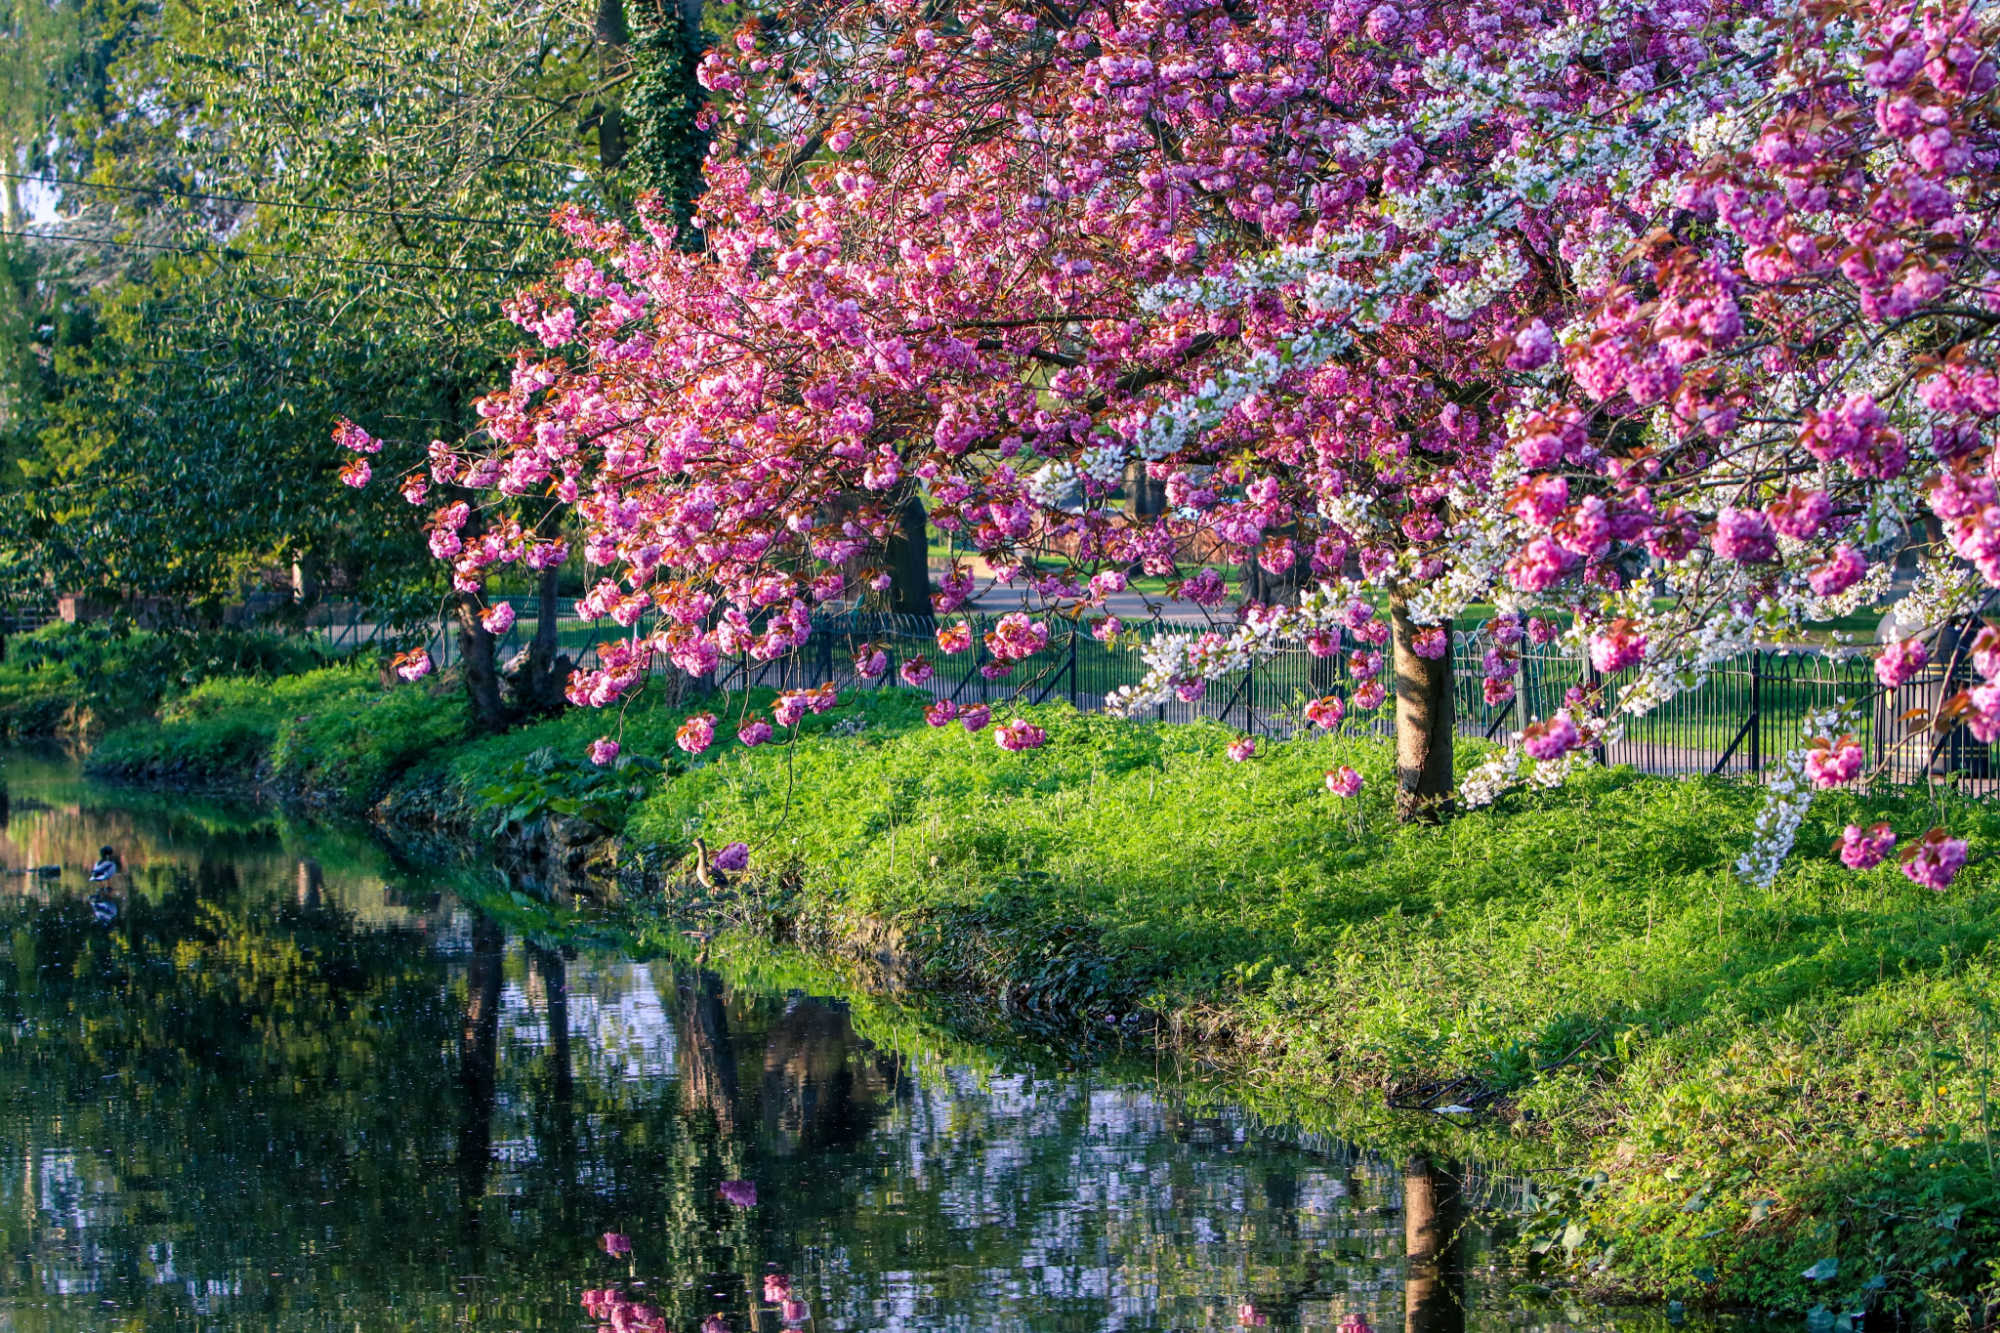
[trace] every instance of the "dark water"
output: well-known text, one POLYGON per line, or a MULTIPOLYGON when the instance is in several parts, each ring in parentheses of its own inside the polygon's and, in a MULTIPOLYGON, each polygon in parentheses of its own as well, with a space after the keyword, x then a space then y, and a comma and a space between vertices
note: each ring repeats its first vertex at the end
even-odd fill
POLYGON ((738 986, 684 964, 527 938, 454 896, 443 873, 399 865, 365 836, 313 829, 261 812, 86 786, 61 762, 6 755, 5 866, 61 869, 0 879, 0 1328, 80 1328, 633 1328, 762 1330, 1331 1328, 1360 1315, 1379 1333, 1622 1326, 1661 1321, 1523 1301, 1481 1231, 1457 1221, 1488 1187, 1429 1165, 1286 1141, 1232 1115, 1192 1111, 1167 1088, 873 1041, 841 1002, 738 986), (110 924, 95 921, 82 875, 104 842, 126 859, 110 924))

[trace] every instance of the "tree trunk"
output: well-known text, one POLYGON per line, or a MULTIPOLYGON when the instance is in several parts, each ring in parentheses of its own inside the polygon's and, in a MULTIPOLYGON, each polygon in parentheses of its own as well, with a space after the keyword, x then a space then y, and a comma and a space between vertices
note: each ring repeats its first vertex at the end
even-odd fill
POLYGON ((458 596, 454 603, 461 668, 475 725, 480 731, 492 734, 506 730, 512 718, 501 696, 501 683, 495 659, 495 637, 481 624, 478 604, 470 596, 458 596))
POLYGON ((564 691, 571 664, 560 655, 558 604, 559 567, 551 567, 540 572, 538 583, 538 603, 535 632, 530 642, 526 661, 510 681, 517 710, 527 715, 546 716, 561 712, 565 704, 564 691))
MULTIPOLYGON (((624 74, 629 66, 629 34, 623 0, 598 0, 593 25, 593 36, 598 46, 600 79, 607 82, 624 74)), ((623 164, 626 150, 623 116, 617 91, 606 88, 597 109, 600 165, 606 173, 616 172, 623 164)))
POLYGON ((1440 659, 1423 658, 1411 647, 1418 628, 1409 618, 1404 598, 1392 595, 1391 604, 1398 790, 1396 800, 1397 818, 1403 822, 1437 823, 1450 813, 1453 785, 1453 714, 1451 657, 1449 651, 1440 659))
POLYGON ((891 579, 890 608, 893 612, 928 619, 932 618, 930 577, 928 559, 928 535, 927 514, 920 497, 912 493, 898 513, 898 529, 890 538, 888 549, 891 579))

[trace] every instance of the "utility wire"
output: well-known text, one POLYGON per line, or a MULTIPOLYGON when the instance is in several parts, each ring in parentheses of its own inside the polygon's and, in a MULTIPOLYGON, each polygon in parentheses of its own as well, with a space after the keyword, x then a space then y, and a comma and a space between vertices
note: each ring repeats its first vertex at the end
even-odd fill
POLYGON ((230 203, 359 216, 432 221, 517 229, 535 229, 546 225, 539 221, 516 220, 355 205, 319 204, 289 200, 193 191, 170 186, 129 186, 0 170, 0 178, 55 187, 89 189, 139 195, 165 194, 185 199, 230 203))
POLYGON ((347 259, 290 252, 251 250, 226 244, 210 247, 189 246, 0 228, 0 236, 13 236, 25 239, 148 250, 188 256, 234 260, 246 258, 315 263, 357 268, 386 268, 515 276, 551 277, 549 270, 506 267, 456 265, 392 259, 347 259))

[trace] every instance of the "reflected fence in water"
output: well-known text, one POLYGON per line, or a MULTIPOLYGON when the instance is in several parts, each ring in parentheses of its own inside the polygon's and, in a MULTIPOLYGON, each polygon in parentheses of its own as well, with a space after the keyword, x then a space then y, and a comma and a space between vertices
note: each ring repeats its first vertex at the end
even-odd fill
MULTIPOLYGON (((1764 647, 1712 668, 1706 680, 1642 717, 1624 719, 1622 739, 1602 748, 1599 761, 1656 774, 1763 775, 1799 745, 1806 717, 1835 708, 1891 781, 1908 783, 1954 773, 1980 787, 1990 780, 1988 747, 1958 728, 1934 745, 1900 744, 1910 711, 1935 707, 1941 696, 1977 682, 1967 665, 1959 663, 1946 690, 1944 667, 1934 666, 1900 688, 1882 688, 1865 653, 1764 647)), ((973 650, 952 656, 938 652, 933 638, 940 618, 876 613, 844 613, 821 618, 804 653, 781 662, 731 659, 698 688, 808 688, 827 683, 869 689, 894 687, 901 663, 923 655, 935 671, 920 689, 957 703, 1066 702, 1082 711, 1101 711, 1110 695, 1144 676, 1143 645, 1159 636, 1207 633, 1229 625, 1166 619, 1130 624, 1112 648, 1083 633, 1052 633, 1047 647, 996 679, 981 669, 994 665, 982 639, 999 616, 972 613, 973 650), (853 659, 864 645, 877 645, 890 656, 891 670, 873 681, 860 678, 853 659)), ((1282 739, 1307 727, 1302 708, 1311 699, 1354 692, 1345 654, 1318 659, 1298 642, 1207 687, 1199 699, 1154 707, 1141 714, 1159 722, 1212 721, 1245 734, 1282 739)), ((1607 707, 1616 708, 1622 685, 1560 645, 1521 644, 1516 698, 1496 707, 1484 703, 1482 660, 1489 643, 1479 633, 1459 632, 1452 643, 1456 734, 1494 740, 1561 709, 1570 690, 1601 690, 1607 707)), ((586 620, 568 598, 556 605, 562 649, 580 663, 594 661, 597 643, 629 633, 609 620, 586 620)), ((336 648, 368 643, 378 631, 362 611, 328 607, 312 628, 336 648)), ((524 648, 534 632, 537 598, 514 598, 517 620, 499 645, 502 658, 524 648)), ((456 653, 455 635, 442 626, 429 645, 440 666, 448 666, 456 653)), ((1385 737, 1393 725, 1384 709, 1371 724, 1385 737)))

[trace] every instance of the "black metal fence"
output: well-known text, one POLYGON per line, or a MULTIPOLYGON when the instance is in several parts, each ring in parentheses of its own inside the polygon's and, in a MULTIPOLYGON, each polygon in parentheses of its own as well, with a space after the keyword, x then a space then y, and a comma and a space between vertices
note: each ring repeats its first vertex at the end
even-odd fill
MULTIPOLYGON (((1834 708, 1892 780, 1908 782, 1950 772, 1988 779, 1989 750, 1959 727, 1937 742, 1910 742, 1906 713, 1934 708, 1951 691, 1973 683, 1962 667, 1948 690, 1938 666, 1893 691, 1878 685, 1867 655, 1762 648, 1714 666, 1701 683, 1641 716, 1622 718, 1623 737, 1603 747, 1602 761, 1660 774, 1710 773, 1760 775, 1799 746, 1806 717, 1834 708)), ((848 612, 821 619, 804 652, 769 664, 741 658, 722 664, 712 687, 805 688, 831 682, 847 688, 889 688, 903 662, 921 654, 935 669, 923 689, 961 704, 1062 701, 1085 711, 1099 710, 1118 687, 1136 685, 1145 673, 1140 647, 1157 637, 1229 630, 1199 622, 1162 620, 1130 625, 1111 647, 1083 633, 1052 632, 1047 647, 997 678, 981 670, 993 662, 983 642, 998 616, 972 614, 973 648, 955 656, 937 651, 935 629, 959 619, 848 612), (889 654, 890 669, 872 681, 854 671, 855 653, 872 644, 889 654)), ((1346 653, 1318 659, 1297 643, 1207 687, 1199 699, 1150 708, 1145 715, 1162 722, 1209 720, 1247 734, 1281 738, 1305 727, 1304 704, 1323 695, 1352 696, 1357 684, 1348 674, 1346 653)), ((1606 708, 1616 709, 1624 685, 1620 677, 1601 678, 1582 658, 1558 645, 1521 644, 1515 697, 1497 708, 1484 703, 1482 662, 1488 643, 1479 633, 1458 633, 1452 646, 1455 730, 1461 737, 1497 739, 1560 710, 1571 690, 1600 691, 1606 708)), ((563 647, 581 662, 592 660, 597 642, 629 633, 610 622, 577 619, 573 602, 557 605, 563 647)), ((535 598, 516 599, 517 621, 499 645, 503 658, 525 644, 534 627, 535 598)), ((327 627, 331 637, 349 643, 368 637, 364 614, 350 612, 327 627)), ((456 638, 442 626, 431 648, 441 667, 451 663, 456 638)), ((1393 723, 1386 711, 1350 717, 1387 735, 1393 723)))

